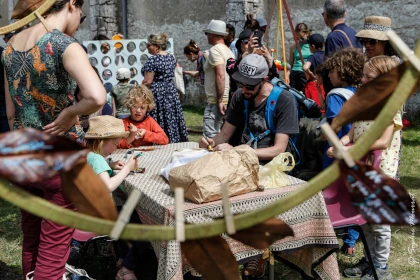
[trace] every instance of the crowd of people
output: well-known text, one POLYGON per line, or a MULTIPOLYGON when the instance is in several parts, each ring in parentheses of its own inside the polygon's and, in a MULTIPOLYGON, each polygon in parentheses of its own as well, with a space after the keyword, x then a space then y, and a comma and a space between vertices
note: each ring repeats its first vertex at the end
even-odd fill
MULTIPOLYGON (((118 148, 126 149, 146 145, 161 145, 188 141, 188 135, 181 105, 173 79, 177 62, 174 56, 166 51, 168 34, 149 35, 147 48, 151 56, 141 70, 144 79, 141 85, 130 84, 130 69, 120 68, 117 73, 118 83, 111 89, 112 109, 105 110, 106 92, 97 72, 90 64, 84 49, 73 37, 81 21, 83 0, 58 0, 45 15, 45 24, 38 23, 11 37, 6 36, 7 46, 2 52, 2 73, 6 78, 0 86, 5 93, 1 94, 0 123, 1 132, 28 127, 39 129, 53 135, 61 135, 87 146, 90 152, 86 160, 113 193, 129 173, 137 167, 137 160, 133 156, 126 162, 108 162, 105 158, 118 148), (121 169, 114 177, 112 169, 121 169)), ((195 71, 184 71, 185 75, 198 78, 206 93, 206 103, 203 121, 203 136, 198 145, 205 148, 211 145, 215 151, 223 151, 241 144, 247 144, 254 148, 262 165, 281 153, 293 150, 290 139, 299 132, 299 115, 294 94, 271 81, 279 76, 271 54, 261 40, 268 26, 265 19, 248 16, 244 28, 236 39, 235 27, 220 20, 212 20, 204 31, 211 49, 202 51, 193 39, 183 49, 188 60, 197 64, 195 71)), ((346 11, 343 0, 326 0, 322 14, 325 24, 332 30, 326 38, 312 31, 305 23, 298 23, 295 28, 297 43, 290 48, 290 87, 302 92, 318 104, 329 124, 336 118, 345 102, 351 98, 359 87, 400 64, 384 32, 391 29, 391 18, 376 16, 366 17, 363 29, 359 33, 345 24, 346 11)), ((22 266, 24 275, 31 274, 34 279, 59 279, 63 275, 74 230, 37 217, 22 210, 22 229, 23 233, 22 266)), ((380 168, 386 175, 397 179, 401 145, 401 112, 397 113, 393 121, 370 150, 383 150, 380 168)), ((392 279, 388 264, 390 248, 390 227, 366 224, 363 229, 371 246, 370 250, 380 279, 392 279)), ((64 208, 75 210, 62 191, 60 175, 46 181, 22 186, 26 190, 64 208)), ((373 122, 358 122, 341 128, 338 135, 344 145, 355 142, 373 122)), ((126 252, 121 260, 117 280, 135 279, 130 249, 122 250, 126 252)), ((358 277, 364 280, 373 279, 368 263, 363 259, 354 266, 343 271, 347 277, 358 277)), ((354 255, 358 232, 351 228, 344 239, 343 254, 354 255)), ((323 165, 326 169, 333 161, 333 148, 325 144, 323 165)))

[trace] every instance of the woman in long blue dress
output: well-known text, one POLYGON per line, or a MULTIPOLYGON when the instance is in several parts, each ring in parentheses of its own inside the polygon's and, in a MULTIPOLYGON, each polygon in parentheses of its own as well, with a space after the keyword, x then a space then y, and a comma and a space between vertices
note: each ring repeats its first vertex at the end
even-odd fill
POLYGON ((156 105, 155 109, 151 112, 151 116, 156 120, 168 136, 170 143, 188 142, 188 135, 182 109, 178 96, 177 90, 174 83, 174 72, 176 65, 176 61, 174 56, 165 51, 166 49, 168 38, 167 34, 163 33, 159 35, 149 35, 147 48, 151 56, 143 67, 142 72, 144 79, 142 83, 149 87, 154 96, 156 105))

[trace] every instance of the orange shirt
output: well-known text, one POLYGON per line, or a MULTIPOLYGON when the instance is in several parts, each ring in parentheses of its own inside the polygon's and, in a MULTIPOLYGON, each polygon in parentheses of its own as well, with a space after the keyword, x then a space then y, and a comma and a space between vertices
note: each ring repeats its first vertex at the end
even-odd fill
POLYGON ((124 124, 125 130, 129 131, 128 124, 133 124, 139 129, 145 129, 146 133, 142 139, 136 139, 128 145, 126 139, 122 139, 118 145, 119 148, 126 149, 133 147, 144 146, 156 144, 164 145, 168 144, 169 141, 167 136, 163 130, 155 120, 152 117, 148 116, 142 121, 138 122, 132 120, 128 117, 122 119, 124 124))

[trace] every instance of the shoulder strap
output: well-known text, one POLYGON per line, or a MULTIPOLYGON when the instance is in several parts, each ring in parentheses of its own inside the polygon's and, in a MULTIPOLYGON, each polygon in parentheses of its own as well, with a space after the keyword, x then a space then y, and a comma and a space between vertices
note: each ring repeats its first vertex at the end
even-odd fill
POLYGON ((272 133, 276 134, 276 128, 274 122, 274 112, 278 99, 280 95, 283 90, 284 89, 280 87, 275 85, 270 93, 269 98, 268 96, 266 106, 265 113, 265 117, 268 127, 272 133))
POLYGON ((339 32, 343 34, 347 40, 351 48, 352 46, 353 48, 353 45, 347 34, 342 30, 337 29, 332 32, 339 32))

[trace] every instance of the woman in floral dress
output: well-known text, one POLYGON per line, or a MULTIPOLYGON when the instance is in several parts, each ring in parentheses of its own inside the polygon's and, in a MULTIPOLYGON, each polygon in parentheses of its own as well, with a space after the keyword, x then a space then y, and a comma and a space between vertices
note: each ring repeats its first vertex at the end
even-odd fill
POLYGON ((149 87, 153 93, 156 105, 155 109, 151 112, 151 116, 156 120, 165 132, 169 139, 169 143, 188 142, 188 137, 183 112, 178 96, 177 90, 174 83, 174 73, 176 62, 174 56, 165 51, 168 38, 167 34, 163 34, 157 35, 149 35, 147 48, 151 56, 143 67, 142 72, 144 79, 142 83, 149 87))

